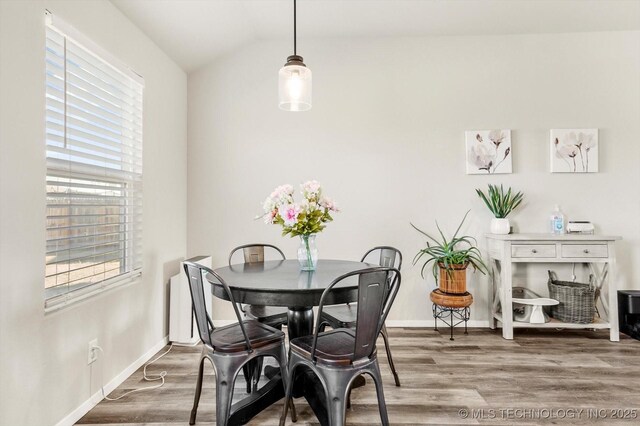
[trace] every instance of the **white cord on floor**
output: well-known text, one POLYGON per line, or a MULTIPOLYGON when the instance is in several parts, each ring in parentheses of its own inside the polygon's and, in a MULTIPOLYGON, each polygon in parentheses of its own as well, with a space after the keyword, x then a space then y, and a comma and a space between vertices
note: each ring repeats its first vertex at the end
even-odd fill
MULTIPOLYGON (((156 385, 144 387, 128 391, 121 395, 115 398, 111 398, 105 395, 104 386, 101 386, 102 395, 105 400, 110 401, 116 401, 121 399, 130 394, 141 391, 157 389, 163 386, 165 382, 165 378, 167 374, 167 371, 161 371, 157 376, 148 376, 146 371, 148 366, 149 366, 170 352, 174 346, 183 346, 188 347, 197 345, 201 342, 197 341, 193 344, 186 344, 172 343, 167 351, 166 351, 144 365, 143 372, 143 379, 146 381, 156 381, 161 380, 161 383, 156 385)), ((99 350, 104 354, 104 350, 98 346, 94 347, 99 350)))
MULTIPOLYGON (((147 376, 146 371, 147 367, 165 355, 170 352, 173 346, 170 346, 169 349, 151 361, 145 364, 143 370, 143 377, 145 381, 154 381, 161 380, 161 383, 157 385, 140 388, 129 391, 115 398, 111 398, 105 395, 103 384, 101 388, 102 395, 105 400, 112 401, 116 401, 121 399, 130 394, 141 391, 147 390, 151 390, 159 388, 164 385, 165 381, 166 371, 162 371, 158 376, 153 377, 147 376)), ((103 349, 98 346, 95 347, 103 353, 104 353, 103 349)))
POLYGON ((198 340, 193 343, 188 344, 184 343, 178 343, 174 342, 171 344, 172 346, 185 347, 192 347, 196 346, 200 344, 201 340, 198 339, 198 340))

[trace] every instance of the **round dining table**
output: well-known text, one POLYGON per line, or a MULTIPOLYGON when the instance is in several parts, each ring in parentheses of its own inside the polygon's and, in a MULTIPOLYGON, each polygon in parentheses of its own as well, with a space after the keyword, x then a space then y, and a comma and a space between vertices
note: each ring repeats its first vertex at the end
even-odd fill
MULTIPOLYGON (((318 306, 323 292, 338 277, 347 273, 376 266, 367 263, 341 260, 326 260, 320 259, 315 271, 301 271, 298 260, 282 260, 237 264, 218 268, 214 270, 227 284, 236 302, 255 305, 288 307, 287 331, 290 339, 312 334, 314 323, 313 307, 318 306)), ((232 406, 229 424, 244 424, 260 412, 283 397, 284 391, 279 370, 265 367, 265 375, 271 380, 256 392, 232 406)), ((329 424, 323 386, 310 371, 304 374, 297 374, 294 389, 294 397, 304 396, 316 415, 321 425, 329 424)), ((325 304, 340 304, 357 301, 358 277, 354 276, 346 279, 336 285, 325 299, 325 304)), ((213 295, 222 299, 229 300, 224 288, 214 280, 210 280, 213 284, 212 289, 213 295)))
MULTIPOLYGON (((288 308, 288 334, 290 339, 313 333, 313 307, 318 305, 323 292, 337 277, 347 273, 368 268, 375 265, 355 261, 335 260, 319 260, 315 271, 301 271, 298 260, 277 260, 255 263, 246 263, 222 267, 214 270, 227 283, 236 302, 240 303, 265 306, 279 306, 288 308)), ((357 299, 357 275, 344 280, 334 287, 325 300, 325 304, 339 304, 353 302, 357 299)), ((213 284, 213 296, 229 300, 222 286, 213 284)))

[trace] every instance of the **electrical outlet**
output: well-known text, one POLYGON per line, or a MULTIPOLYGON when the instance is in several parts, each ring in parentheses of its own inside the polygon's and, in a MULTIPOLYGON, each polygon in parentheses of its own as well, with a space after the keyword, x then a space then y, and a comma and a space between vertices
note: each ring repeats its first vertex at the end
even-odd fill
POLYGON ((98 359, 99 352, 98 345, 98 340, 96 339, 92 339, 88 344, 88 365, 92 364, 94 362, 98 359))

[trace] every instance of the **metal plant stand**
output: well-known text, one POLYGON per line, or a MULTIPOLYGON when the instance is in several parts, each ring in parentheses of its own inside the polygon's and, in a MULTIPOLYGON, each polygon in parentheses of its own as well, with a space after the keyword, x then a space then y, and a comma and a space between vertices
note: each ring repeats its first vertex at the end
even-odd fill
POLYGON ((450 329, 450 340, 454 340, 453 334, 454 330, 454 327, 464 322, 465 329, 464 334, 468 334, 467 328, 467 324, 470 317, 470 307, 468 306, 460 308, 441 306, 433 302, 433 313, 435 325, 435 331, 438 331, 437 323, 438 319, 442 320, 450 329))

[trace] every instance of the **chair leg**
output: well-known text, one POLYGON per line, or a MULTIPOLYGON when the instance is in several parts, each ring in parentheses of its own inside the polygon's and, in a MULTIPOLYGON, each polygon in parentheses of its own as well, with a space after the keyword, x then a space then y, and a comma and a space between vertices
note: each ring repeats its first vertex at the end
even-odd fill
POLYGON ((251 393, 252 389, 253 374, 253 370, 251 367, 251 361, 242 366, 243 373, 246 383, 246 392, 247 394, 251 393))
POLYGON ((194 405, 193 405, 190 417, 189 424, 194 426, 196 419, 197 411, 201 394, 203 378, 204 370, 204 361, 207 359, 203 356, 200 361, 199 369, 196 387, 196 391, 194 401, 194 405))
POLYGON ((329 421, 329 426, 345 426, 346 410, 347 395, 349 391, 349 384, 351 376, 339 371, 321 370, 327 385, 326 394, 327 392, 327 402, 329 421))
MULTIPOLYGON (((285 374, 287 378, 286 382, 285 396, 284 398, 283 411, 280 419, 279 426, 284 426, 285 424, 288 409, 292 400, 293 385, 295 365, 293 366, 289 366, 288 373, 283 373, 283 378, 285 374)), ((297 415, 296 418, 294 421, 297 421, 297 415)), ((293 419, 293 413, 292 415, 292 421, 293 419)))
POLYGON ((382 380, 380 372, 379 365, 376 360, 372 367, 372 376, 376 387, 378 402, 382 425, 384 426, 388 426, 389 422, 385 399, 384 395, 383 386, 382 380))
POLYGON ((399 387, 401 384, 398 375, 396 371, 391 352, 390 348, 386 326, 383 324, 381 331, 381 334, 383 338, 387 355, 388 362, 390 366, 395 381, 395 385, 399 387))
POLYGON ((264 358, 265 357, 259 357, 255 359, 254 360, 254 367, 252 377, 253 387, 253 391, 256 392, 258 388, 258 384, 261 377, 264 358))
POLYGON ((229 418, 231 407, 235 377, 241 366, 234 366, 235 361, 229 361, 222 359, 216 365, 216 426, 226 426, 229 418))
POLYGON ((292 398, 290 399, 289 400, 289 406, 291 410, 291 416, 292 422, 296 423, 297 421, 297 414, 294 403, 293 398, 292 398))
MULTIPOLYGON (((288 373, 289 369, 287 362, 288 362, 288 358, 286 354, 286 348, 283 342, 280 351, 279 356, 277 359, 279 363, 281 372, 281 377, 283 378, 283 382, 285 390, 285 405, 287 402, 286 394, 287 390, 289 381, 294 379, 289 377, 288 373)), ((291 410, 291 417, 293 423, 297 422, 297 415, 293 401, 293 398, 289 398, 289 407, 291 410)))

